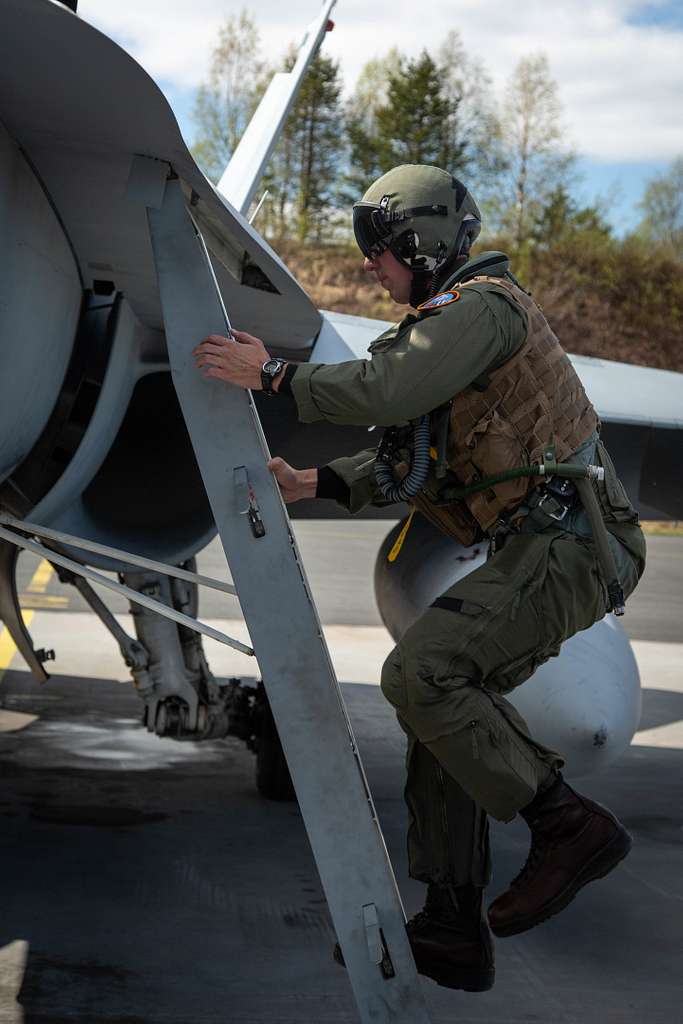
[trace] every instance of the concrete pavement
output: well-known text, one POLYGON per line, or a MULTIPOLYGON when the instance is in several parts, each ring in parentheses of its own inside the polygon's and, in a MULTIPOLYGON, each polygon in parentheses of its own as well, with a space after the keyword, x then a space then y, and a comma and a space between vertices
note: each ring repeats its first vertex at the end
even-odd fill
MULTIPOLYGON (((53 679, 41 689, 14 658, 0 687, 0 1023, 203 1024, 350 1024, 356 1019, 345 973, 331 961, 332 929, 297 807, 263 801, 254 791, 254 757, 235 739, 203 744, 180 744, 146 735, 137 724, 139 706, 115 645, 79 599, 50 580, 43 591, 28 591, 37 563, 24 559, 21 585, 36 605, 31 628, 39 645, 57 648, 53 679)), ((676 538, 652 538, 648 575, 630 604, 626 620, 644 680, 644 712, 637 741, 619 763, 584 786, 621 816, 637 840, 630 858, 607 880, 588 887, 563 914, 529 933, 497 942, 498 974, 495 989, 485 994, 456 993, 423 982, 434 1024, 603 1024, 670 1024, 681 1019, 683 930, 683 816, 680 781, 683 764, 683 542, 676 538)), ((409 914, 420 907, 424 887, 407 879, 403 801, 403 738, 376 684, 379 665, 392 642, 379 624, 370 586, 374 553, 386 523, 305 523, 296 528, 409 914)), ((493 827, 495 868, 491 897, 514 875, 526 856, 527 834, 522 822, 493 827)), ((254 674, 250 660, 208 641, 211 663, 219 674, 254 674)), ((212 595, 201 615, 239 636, 234 600, 212 595)), ((221 573, 221 554, 213 544, 200 558, 200 571, 221 573)))

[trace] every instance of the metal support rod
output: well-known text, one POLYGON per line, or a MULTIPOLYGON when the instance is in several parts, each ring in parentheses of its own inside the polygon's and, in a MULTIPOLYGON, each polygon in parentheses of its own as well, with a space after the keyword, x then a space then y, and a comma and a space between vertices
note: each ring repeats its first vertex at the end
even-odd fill
POLYGON ((34 553, 73 572, 126 597, 129 601, 143 606, 190 629, 203 634, 247 655, 254 656, 254 649, 232 638, 208 625, 183 614, 168 606, 115 581, 40 544, 23 537, 10 530, 0 527, 0 537, 18 546, 34 553))
POLYGON ((136 644, 142 652, 142 646, 123 629, 116 618, 87 580, 81 576, 64 570, 61 574, 58 567, 57 571, 61 581, 68 583, 75 587, 115 639, 127 664, 135 662, 136 644))
POLYGON ((66 545, 117 559, 131 566, 144 568, 223 592, 232 596, 237 596, 237 591, 234 585, 185 570, 181 568, 153 560, 82 538, 16 518, 0 512, 0 523, 37 536, 53 540, 66 545))

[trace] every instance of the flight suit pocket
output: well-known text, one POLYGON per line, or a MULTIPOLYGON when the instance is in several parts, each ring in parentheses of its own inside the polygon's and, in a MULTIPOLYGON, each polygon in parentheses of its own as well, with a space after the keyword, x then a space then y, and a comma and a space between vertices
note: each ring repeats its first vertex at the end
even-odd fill
POLYGON ((530 802, 536 790, 538 779, 532 751, 527 756, 513 734, 496 720, 482 691, 473 690, 467 703, 467 713, 460 722, 453 721, 449 734, 436 737, 426 743, 427 747, 477 804, 498 820, 510 821, 519 808, 530 802))
POLYGON ((508 770, 506 777, 507 793, 500 799, 507 816, 502 818, 507 821, 512 805, 516 811, 531 800, 536 791, 540 779, 548 769, 560 769, 564 763, 560 755, 534 740, 529 733, 524 721, 511 704, 498 695, 483 690, 482 695, 489 703, 484 716, 488 724, 489 736, 494 753, 508 770))
POLYGON ((610 456, 602 442, 598 441, 596 448, 598 461, 605 471, 604 480, 594 483, 605 522, 628 523, 634 523, 638 521, 638 516, 618 475, 610 456))
POLYGON ((521 534, 511 538, 502 550, 494 555, 479 569, 454 585, 442 598, 459 600, 472 605, 471 613, 466 617, 461 613, 454 617, 450 643, 450 658, 445 675, 462 676, 461 658, 465 656, 477 664, 481 679, 485 678, 495 666, 488 661, 494 657, 492 644, 487 652, 486 636, 510 639, 510 663, 538 648, 540 638, 536 632, 528 638, 518 635, 516 625, 522 602, 530 602, 542 585, 546 575, 550 539, 539 534, 521 534), (520 651, 520 641, 525 649, 520 651))
MULTIPOLYGON (((477 422, 464 439, 463 454, 452 453, 452 465, 458 476, 467 484, 503 471, 529 465, 529 454, 513 425, 501 417, 495 409, 490 409, 482 419, 477 422)), ((530 486, 529 477, 524 477, 497 484, 493 487, 470 496, 467 502, 472 513, 484 530, 488 530, 499 520, 501 508, 509 508, 522 501, 530 486)))

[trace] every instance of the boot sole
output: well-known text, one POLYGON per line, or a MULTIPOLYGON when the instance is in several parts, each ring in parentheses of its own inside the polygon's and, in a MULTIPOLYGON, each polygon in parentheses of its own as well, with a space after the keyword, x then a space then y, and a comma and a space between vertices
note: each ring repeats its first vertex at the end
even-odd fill
MULTIPOLYGON (((419 975, 428 977, 442 987, 473 992, 487 991, 493 987, 495 976, 495 968, 481 970, 456 968, 446 961, 437 961, 430 965, 430 970, 422 969, 416 964, 419 975)), ((342 967, 346 967, 339 943, 334 946, 333 957, 334 961, 342 967)))
POLYGON ((503 938, 524 932, 544 922, 567 907, 583 887, 590 882, 601 879, 611 872, 630 852, 633 840, 630 834, 621 827, 616 836, 607 844, 595 853, 579 873, 566 888, 536 914, 521 918, 504 925, 496 927, 489 921, 493 933, 496 937, 503 938))
POLYGON ((489 991, 493 986, 495 978, 495 969, 467 969, 457 968, 445 961, 441 963, 437 962, 430 964, 429 970, 418 967, 418 973, 436 982, 439 986, 443 987, 471 992, 489 991))

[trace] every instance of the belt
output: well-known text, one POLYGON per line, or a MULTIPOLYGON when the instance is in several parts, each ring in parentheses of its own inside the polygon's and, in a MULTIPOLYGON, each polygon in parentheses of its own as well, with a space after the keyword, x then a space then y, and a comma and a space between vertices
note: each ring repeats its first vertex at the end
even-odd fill
POLYGON ((548 526, 547 518, 555 522, 562 522, 565 518, 578 504, 578 493, 572 481, 567 479, 555 479, 548 484, 544 482, 535 488, 527 497, 524 503, 500 519, 490 536, 489 547, 489 556, 502 548, 507 538, 511 535, 519 533, 523 521, 528 518, 540 526, 548 526))

